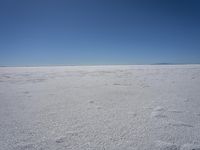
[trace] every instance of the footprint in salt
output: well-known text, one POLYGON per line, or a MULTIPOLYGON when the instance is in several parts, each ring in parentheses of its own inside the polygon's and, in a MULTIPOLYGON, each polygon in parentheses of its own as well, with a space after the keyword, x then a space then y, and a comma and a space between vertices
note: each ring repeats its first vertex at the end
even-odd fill
POLYGON ((57 143, 63 143, 65 141, 65 137, 60 137, 54 141, 57 143))
POLYGON ((164 113, 165 109, 159 106, 158 105, 155 109, 154 107, 152 114, 151 112, 151 117, 154 118, 166 118, 167 117, 164 113))
POLYGON ((91 100, 91 101, 88 102, 91 104, 93 104, 95 102, 91 100))
POLYGON ((66 142, 69 138, 74 136, 78 136, 78 132, 68 131, 70 132, 65 133, 65 136, 62 136, 55 139, 56 144, 57 143, 61 143, 66 142))
POLYGON ((157 111, 151 113, 151 117, 156 118, 164 118, 168 117, 161 112, 157 111))
POLYGON ((155 109, 154 107, 154 111, 164 111, 165 109, 163 107, 159 106, 158 105, 155 109))
POLYGON ((29 94, 31 92, 27 91, 22 92, 25 94, 29 94))

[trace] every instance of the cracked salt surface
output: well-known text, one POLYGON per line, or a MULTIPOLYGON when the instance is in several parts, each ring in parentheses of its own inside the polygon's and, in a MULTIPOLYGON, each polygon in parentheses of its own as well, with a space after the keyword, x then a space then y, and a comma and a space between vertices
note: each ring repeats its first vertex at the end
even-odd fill
POLYGON ((186 150, 200 150, 200 121, 199 117, 200 97, 200 78, 197 77, 200 73, 200 65, 167 65, 165 66, 138 65, 134 66, 97 66, 29 67, 6 67, 0 68, 0 150, 53 150, 57 149, 62 150, 70 149, 77 150, 91 149, 100 150, 186 150))

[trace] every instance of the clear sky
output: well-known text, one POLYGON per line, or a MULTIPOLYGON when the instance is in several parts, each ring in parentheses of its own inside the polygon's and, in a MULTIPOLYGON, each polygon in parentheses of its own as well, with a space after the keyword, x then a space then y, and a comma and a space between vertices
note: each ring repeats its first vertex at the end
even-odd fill
POLYGON ((141 64, 164 63, 200 63, 200 0, 0 0, 0 65, 20 66, 43 65, 79 65, 114 64, 141 64))

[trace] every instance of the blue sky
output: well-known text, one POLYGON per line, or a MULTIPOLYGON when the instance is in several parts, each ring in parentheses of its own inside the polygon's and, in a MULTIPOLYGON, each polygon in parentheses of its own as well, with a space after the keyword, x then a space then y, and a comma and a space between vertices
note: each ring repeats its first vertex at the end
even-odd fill
POLYGON ((141 64, 164 63, 200 63, 200 1, 196 0, 0 0, 0 66, 7 66, 64 65, 85 65, 118 64, 141 64))

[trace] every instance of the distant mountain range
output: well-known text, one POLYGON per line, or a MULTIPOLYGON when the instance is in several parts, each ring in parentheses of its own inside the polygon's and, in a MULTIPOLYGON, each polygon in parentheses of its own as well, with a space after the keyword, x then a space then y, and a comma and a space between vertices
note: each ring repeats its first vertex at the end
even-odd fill
POLYGON ((154 64, 150 64, 153 65, 175 65, 179 63, 152 63, 154 64))

